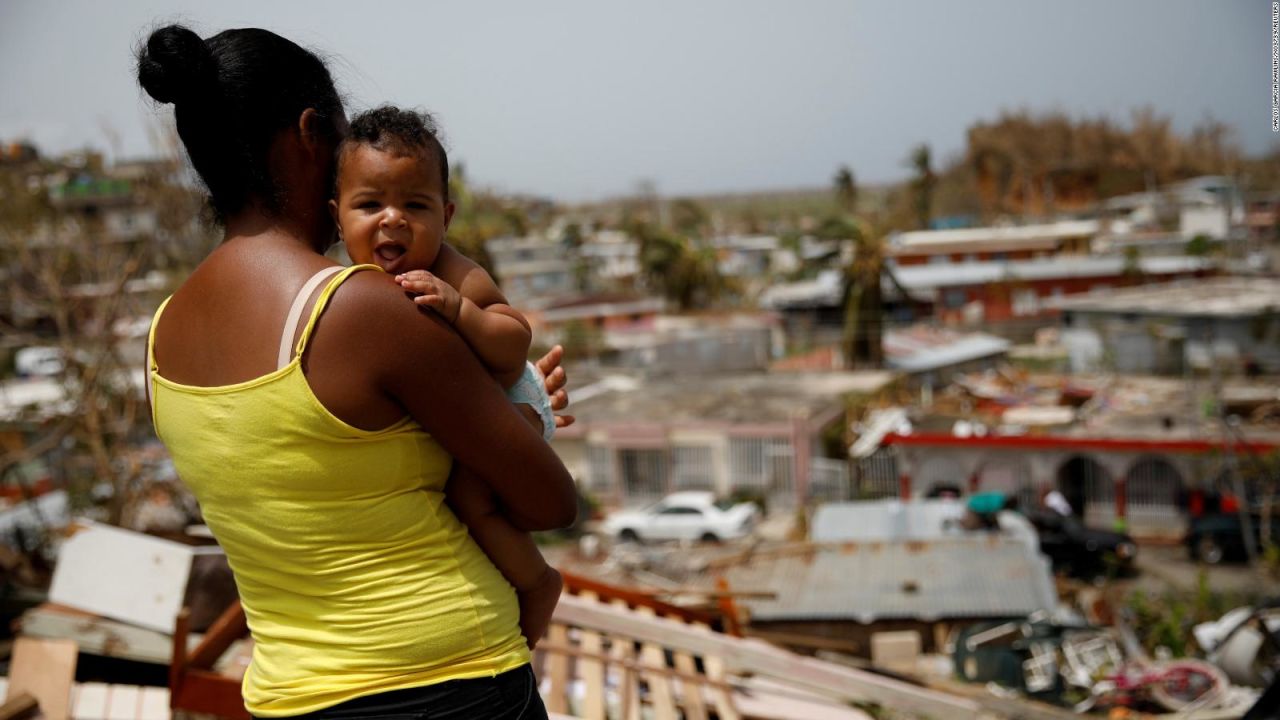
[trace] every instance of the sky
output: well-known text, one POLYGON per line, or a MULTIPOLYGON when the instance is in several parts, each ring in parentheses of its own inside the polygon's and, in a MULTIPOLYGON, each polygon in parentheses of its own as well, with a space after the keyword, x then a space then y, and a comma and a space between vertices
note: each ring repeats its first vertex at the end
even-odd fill
POLYGON ((908 175, 905 158, 922 141, 942 160, 962 154, 968 126, 1014 109, 1126 120, 1144 104, 1172 118, 1175 129, 1185 132, 1209 115, 1230 125, 1244 151, 1261 154, 1280 142, 1270 130, 1270 1, 1144 0, 1120 3, 1097 0, 1063 3, 987 0, 963 2, 697 0, 492 2, 370 0, 354 2, 0 0, 0 141, 25 137, 52 154, 91 145, 117 158, 156 154, 155 129, 171 121, 171 107, 152 104, 135 84, 132 50, 153 26, 178 21, 207 36, 230 27, 262 26, 324 54, 353 111, 388 102, 430 110, 442 125, 452 160, 464 162, 471 181, 497 189, 573 202, 627 195, 648 181, 664 196, 828 186, 839 166, 849 165, 861 183, 890 182, 908 175))

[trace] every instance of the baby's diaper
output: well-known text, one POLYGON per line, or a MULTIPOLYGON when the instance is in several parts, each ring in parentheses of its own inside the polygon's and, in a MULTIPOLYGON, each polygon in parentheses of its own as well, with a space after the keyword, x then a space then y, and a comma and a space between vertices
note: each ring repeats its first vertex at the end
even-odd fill
POLYGON ((550 441, 554 435, 555 425, 555 420, 545 386, 545 378, 532 362, 526 364, 525 372, 516 384, 507 390, 507 397, 515 404, 527 404, 536 410, 543 424, 543 436, 545 440, 550 441))

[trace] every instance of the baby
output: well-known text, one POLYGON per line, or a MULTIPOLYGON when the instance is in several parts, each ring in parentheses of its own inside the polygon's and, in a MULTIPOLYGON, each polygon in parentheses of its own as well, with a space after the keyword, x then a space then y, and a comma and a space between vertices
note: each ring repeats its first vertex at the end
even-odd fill
MULTIPOLYGON (((339 151, 335 195, 329 204, 350 258, 356 263, 377 265, 392 275, 403 288, 416 294, 415 302, 430 307, 454 327, 527 418, 549 441, 554 429, 554 419, 541 377, 526 359, 532 334, 527 320, 509 305, 489 274, 443 241, 455 207, 449 198, 448 158, 429 116, 386 106, 357 115, 339 151)), ((518 592, 522 631, 531 648, 545 631, 561 590, 561 576, 545 562, 529 533, 517 529, 503 516, 489 486, 465 468, 456 465, 446 488, 446 500, 485 554, 518 592)))

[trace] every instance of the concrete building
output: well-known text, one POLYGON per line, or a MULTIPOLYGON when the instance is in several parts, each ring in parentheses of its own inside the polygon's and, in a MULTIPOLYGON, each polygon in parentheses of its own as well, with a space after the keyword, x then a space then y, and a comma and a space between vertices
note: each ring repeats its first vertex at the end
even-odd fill
POLYGON ((1049 258, 1064 255, 1089 255, 1092 240, 1101 228, 1098 220, 1069 220, 1042 224, 995 226, 938 230, 925 230, 896 233, 888 237, 887 256, 900 266, 931 264, 953 264, 969 262, 1026 260, 1049 258))
MULTIPOLYGON (((1129 286, 1207 276, 1217 272, 1212 262, 1201 257, 1170 256, 1128 258, 1117 256, 1063 256, 1031 260, 983 261, 889 266, 881 282, 887 320, 898 325, 927 320, 950 326, 1002 325, 1012 330, 1029 329, 1056 315, 1059 302, 1070 296, 1129 286)), ((819 342, 840 331, 843 323, 843 282, 839 270, 828 270, 811 280, 775 285, 760 295, 759 306, 782 313, 790 336, 819 342)))
POLYGON ((492 260, 504 294, 512 304, 521 307, 535 303, 540 299, 574 293, 575 289, 572 267, 568 251, 560 241, 531 236, 522 238, 508 237, 489 239, 484 246, 492 260))
POLYGON ((1021 261, 994 261, 897 267, 892 269, 896 283, 886 278, 883 283, 886 299, 905 313, 908 309, 925 308, 933 319, 944 324, 975 325, 1006 322, 1047 316, 1056 312, 1055 304, 1062 298, 1117 287, 1203 276, 1215 272, 1212 263, 1202 258, 1181 256, 1127 258, 1118 256, 1080 257, 1073 256, 1021 261))
POLYGON ((647 504, 675 490, 711 490, 724 497, 736 493, 766 497, 771 508, 793 507, 811 495, 847 485, 848 458, 828 456, 824 436, 841 437, 848 398, 877 394, 891 382, 892 374, 885 372, 805 374, 723 373, 711 376, 642 378, 632 375, 610 374, 573 392, 574 425, 557 432, 552 444, 585 490, 606 504, 624 506, 647 504))
POLYGON ((1184 501, 1188 491, 1232 491, 1240 468, 1249 469, 1252 454, 1264 455, 1280 448, 1280 426, 1268 421, 1250 422, 1268 407, 1280 408, 1280 395, 1270 383, 1229 383, 1221 390, 1226 412, 1244 418, 1238 435, 1227 433, 1215 416, 1206 416, 1204 406, 1214 393, 1206 381, 1189 388, 1185 381, 1167 378, 1096 376, 1038 376, 1014 383, 994 374, 963 382, 931 411, 883 413, 884 423, 872 416, 862 423, 863 435, 850 451, 855 458, 853 488, 857 496, 911 498, 943 484, 967 491, 999 490, 1017 496, 1023 504, 1037 505, 1043 492, 1057 487, 1088 524, 1104 526, 1118 521, 1143 534, 1179 535, 1184 528, 1184 501))
POLYGON ((639 260, 639 243, 627 233, 619 231, 598 231, 582 243, 578 249, 579 258, 585 263, 593 282, 599 283, 607 287, 614 285, 634 286, 641 271, 639 260))
POLYGON ((1188 371, 1206 372, 1212 367, 1227 374, 1280 374, 1280 279, 1260 277, 1221 277, 1113 290, 1083 297, 1065 298, 1059 303, 1063 343, 1068 347, 1073 371, 1108 370, 1129 373, 1180 375, 1188 371))

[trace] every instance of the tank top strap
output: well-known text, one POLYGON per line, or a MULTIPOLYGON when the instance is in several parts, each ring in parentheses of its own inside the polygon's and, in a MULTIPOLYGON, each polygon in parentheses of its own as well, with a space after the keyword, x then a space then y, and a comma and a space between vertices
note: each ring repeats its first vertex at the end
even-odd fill
POLYGON ((172 294, 164 299, 153 315, 146 344, 146 369, 144 387, 148 403, 154 420, 154 375, 158 370, 154 355, 154 346, 157 324, 168 302, 172 299, 172 294))
POLYGON ((369 264, 356 265, 343 269, 330 279, 316 300, 310 315, 294 348, 293 358, 297 358, 305 351, 306 345, 318 319, 323 312, 333 294, 342 283, 353 274, 362 270, 376 270, 380 272, 384 272, 379 266, 369 264))

